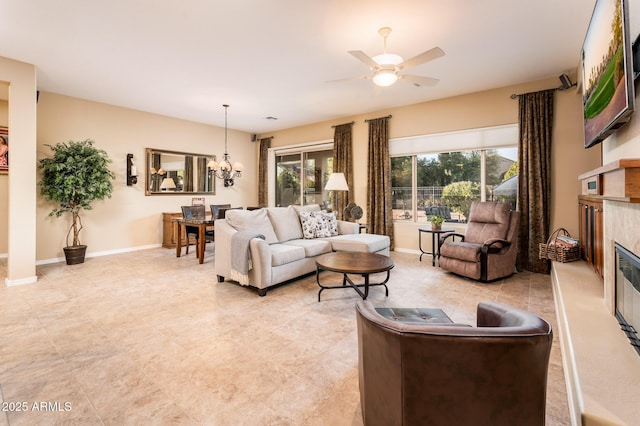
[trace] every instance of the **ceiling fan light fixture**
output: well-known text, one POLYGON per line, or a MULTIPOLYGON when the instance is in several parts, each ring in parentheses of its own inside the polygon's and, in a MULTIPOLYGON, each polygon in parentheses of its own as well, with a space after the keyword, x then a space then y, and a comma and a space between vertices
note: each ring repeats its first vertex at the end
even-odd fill
POLYGON ((381 70, 376 72, 373 78, 373 81, 376 85, 384 87, 390 86, 396 82, 398 78, 397 74, 392 70, 381 70))
POLYGON ((380 65, 398 65, 402 63, 404 59, 400 56, 395 54, 389 53, 383 53, 372 58, 374 61, 380 65))

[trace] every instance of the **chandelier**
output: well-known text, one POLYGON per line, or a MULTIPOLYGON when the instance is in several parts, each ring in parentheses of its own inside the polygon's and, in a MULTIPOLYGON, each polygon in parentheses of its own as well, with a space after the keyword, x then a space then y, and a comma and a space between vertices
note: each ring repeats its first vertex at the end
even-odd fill
POLYGON ((230 105, 224 104, 225 112, 225 135, 224 139, 225 149, 222 159, 219 163, 214 160, 209 161, 207 166, 216 177, 224 181, 224 186, 227 187, 233 186, 235 178, 240 178, 244 167, 240 162, 231 163, 231 158, 227 150, 227 109, 230 105))

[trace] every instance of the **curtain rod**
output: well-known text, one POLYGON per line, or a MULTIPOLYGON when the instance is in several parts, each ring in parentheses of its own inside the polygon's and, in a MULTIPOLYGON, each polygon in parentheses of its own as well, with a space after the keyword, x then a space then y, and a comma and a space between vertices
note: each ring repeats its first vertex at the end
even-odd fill
MULTIPOLYGON (((375 119, 366 119, 363 121, 367 122, 379 119, 377 118, 373 118, 375 119)), ((381 118, 392 118, 392 115, 391 114, 385 117, 378 117, 381 118)))
MULTIPOLYGON (((519 94, 511 94, 510 97, 512 99, 516 99, 520 96, 525 94, 527 93, 523 93, 519 94)), ((565 90, 565 89, 561 87, 556 87, 558 88, 554 88, 542 90, 539 91, 552 90, 556 91, 559 90, 565 90)), ((527 92, 530 93, 536 93, 534 92, 527 92)))
POLYGON ((351 125, 355 124, 355 121, 352 121, 350 122, 337 125, 332 125, 331 128, 335 128, 339 126, 346 125, 351 125))
POLYGON ((262 137, 256 138, 260 140, 265 139, 273 139, 274 137, 275 136, 272 136, 268 137, 262 137))

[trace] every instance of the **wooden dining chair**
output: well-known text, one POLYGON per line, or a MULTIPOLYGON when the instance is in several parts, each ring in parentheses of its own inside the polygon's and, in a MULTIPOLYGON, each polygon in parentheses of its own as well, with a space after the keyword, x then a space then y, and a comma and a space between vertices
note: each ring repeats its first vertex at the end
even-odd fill
MULTIPOLYGON (((200 219, 204 220, 206 216, 205 211, 205 205, 198 205, 196 206, 181 206, 183 217, 185 219, 200 219)), ((198 248, 199 230, 197 226, 190 226, 186 225, 185 230, 187 241, 186 250, 186 254, 190 253, 189 252, 189 241, 190 237, 195 238, 196 242, 196 255, 199 256, 198 248)))

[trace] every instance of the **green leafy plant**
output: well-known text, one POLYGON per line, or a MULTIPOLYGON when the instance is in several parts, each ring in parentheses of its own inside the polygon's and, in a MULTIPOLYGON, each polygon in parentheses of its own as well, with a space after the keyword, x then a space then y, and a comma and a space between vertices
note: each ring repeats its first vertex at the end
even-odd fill
POLYGON ((444 187, 442 194, 442 198, 449 207, 454 211, 461 214, 466 218, 469 216, 470 208, 473 201, 480 199, 480 186, 477 182, 465 181, 455 182, 444 187))
POLYGON ((106 152, 93 146, 94 142, 89 139, 81 141, 72 141, 59 143, 55 145, 46 145, 53 151, 53 156, 39 160, 39 167, 44 173, 39 183, 41 195, 48 201, 58 204, 58 207, 52 210, 48 215, 59 217, 68 212, 72 214, 72 223, 67 234, 67 246, 69 246, 69 235, 73 232, 73 246, 80 245, 79 233, 82 229, 82 224, 79 213, 82 209, 87 210, 92 210, 91 203, 96 200, 101 200, 111 197, 113 186, 111 180, 115 179, 115 174, 107 167, 111 161, 106 152))
POLYGON ((441 214, 438 214, 431 216, 427 219, 432 223, 433 227, 437 228, 441 227, 444 222, 445 222, 445 218, 440 215, 441 214))

